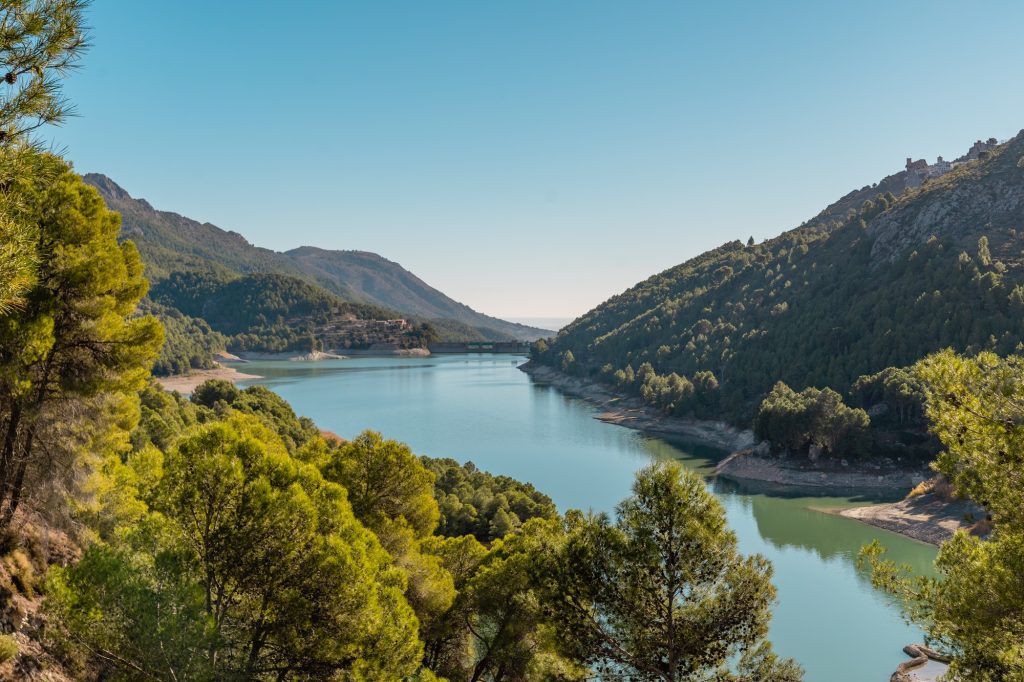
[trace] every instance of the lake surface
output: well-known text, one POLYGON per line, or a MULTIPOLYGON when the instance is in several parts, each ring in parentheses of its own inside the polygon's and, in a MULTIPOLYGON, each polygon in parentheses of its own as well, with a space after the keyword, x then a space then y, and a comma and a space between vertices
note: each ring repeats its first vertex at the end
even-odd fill
MULTIPOLYGON (((532 381, 516 367, 526 358, 507 355, 463 355, 420 358, 362 358, 314 363, 262 362, 244 365, 244 371, 265 377, 249 383, 264 383, 288 400, 299 414, 312 418, 320 427, 349 438, 368 428, 409 444, 416 453, 473 462, 480 468, 531 482, 554 499, 561 510, 575 508, 611 511, 619 500, 628 495, 634 471, 655 459, 680 459, 686 466, 705 472, 725 453, 713 449, 648 435, 595 420, 596 408, 532 381)), ((778 653, 796 658, 806 669, 808 682, 885 682, 899 662, 906 660, 901 647, 921 640, 921 633, 903 623, 898 609, 876 591, 854 565, 858 550, 876 538, 888 548, 892 558, 928 573, 936 552, 932 547, 819 510, 835 510, 859 502, 850 498, 784 496, 754 492, 726 482, 713 482, 712 487, 724 505, 743 552, 764 554, 774 563, 778 601, 770 634, 778 653)))

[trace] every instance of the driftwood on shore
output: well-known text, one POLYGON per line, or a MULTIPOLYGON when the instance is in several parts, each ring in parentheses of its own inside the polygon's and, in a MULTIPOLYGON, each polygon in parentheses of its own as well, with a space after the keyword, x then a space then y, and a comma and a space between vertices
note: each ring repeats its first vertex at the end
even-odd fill
POLYGON ((913 682, 910 672, 926 664, 931 660, 943 663, 950 663, 950 658, 922 644, 912 644, 906 646, 903 650, 912 659, 898 665, 896 670, 890 678, 890 682, 913 682))

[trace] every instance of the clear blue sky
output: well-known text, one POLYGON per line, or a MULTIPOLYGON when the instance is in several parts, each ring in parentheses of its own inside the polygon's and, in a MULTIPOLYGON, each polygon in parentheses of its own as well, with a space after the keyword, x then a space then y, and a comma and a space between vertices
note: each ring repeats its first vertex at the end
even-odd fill
POLYGON ((730 239, 765 238, 798 224, 841 195, 899 169, 907 157, 958 156, 977 138, 1008 138, 1024 127, 1023 2, 908 1, 802 2, 442 1, 315 2, 96 0, 89 12, 95 46, 66 86, 81 116, 49 134, 82 172, 101 171, 153 205, 240 232, 257 245, 282 250, 305 244, 379 252, 477 310, 501 316, 575 316, 649 275, 730 239))

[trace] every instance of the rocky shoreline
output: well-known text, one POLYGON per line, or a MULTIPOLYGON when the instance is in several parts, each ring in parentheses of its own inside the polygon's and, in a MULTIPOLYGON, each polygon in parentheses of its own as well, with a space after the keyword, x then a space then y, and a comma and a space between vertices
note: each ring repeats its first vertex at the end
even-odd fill
POLYGON ((617 395, 598 384, 566 375, 552 368, 529 361, 518 368, 537 382, 551 385, 566 394, 586 400, 604 410, 595 418, 606 422, 645 432, 683 436, 696 442, 731 451, 749 448, 754 444, 754 433, 750 430, 741 430, 722 421, 702 420, 667 416, 636 398, 628 398, 617 395))
POLYGON ((948 669, 948 665, 951 659, 947 656, 938 652, 923 644, 914 644, 906 646, 903 651, 912 659, 900 664, 890 678, 890 682, 934 682, 940 679, 948 669))
POLYGON ((827 466, 819 464, 811 465, 796 461, 759 454, 753 450, 749 449, 733 453, 717 465, 715 471, 717 476, 735 481, 766 483, 781 487, 815 491, 821 494, 855 492, 896 497, 904 495, 915 486, 927 479, 930 472, 926 469, 890 469, 835 465, 827 466))
POLYGON ((296 351, 288 352, 241 352, 236 355, 225 354, 217 359, 223 362, 230 362, 243 363, 257 361, 316 361, 340 359, 346 359, 346 356, 322 351, 314 351, 303 353, 296 351))
POLYGON ((937 546, 953 537, 958 530, 978 533, 984 528, 980 521, 985 519, 985 511, 968 500, 943 500, 931 493, 909 497, 893 503, 843 509, 839 514, 916 540, 937 546))

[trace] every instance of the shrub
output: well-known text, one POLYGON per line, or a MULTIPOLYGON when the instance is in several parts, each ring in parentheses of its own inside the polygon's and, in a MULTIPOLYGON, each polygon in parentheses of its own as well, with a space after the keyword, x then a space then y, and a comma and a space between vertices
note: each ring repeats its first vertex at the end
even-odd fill
POLYGON ((17 642, 11 636, 5 635, 0 635, 0 663, 3 663, 13 658, 17 655, 19 650, 17 642))

